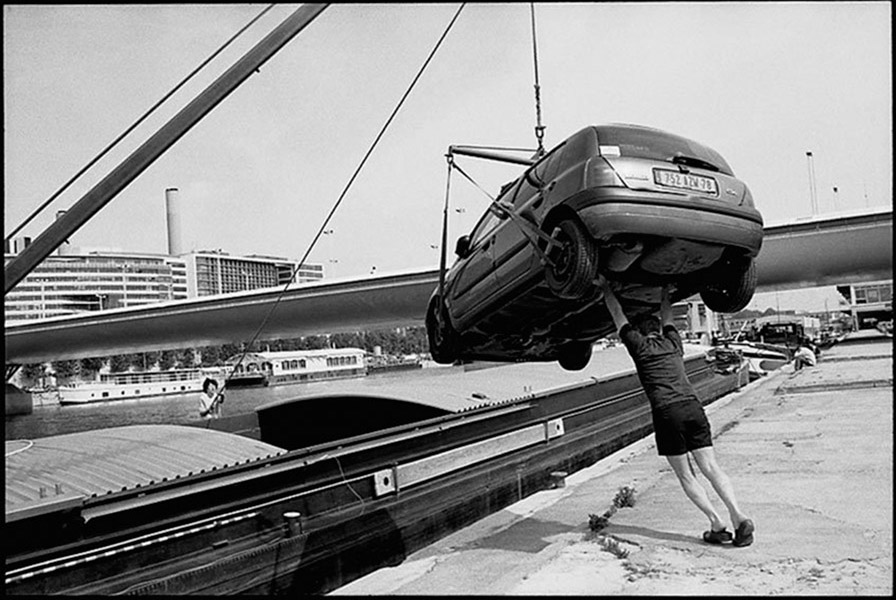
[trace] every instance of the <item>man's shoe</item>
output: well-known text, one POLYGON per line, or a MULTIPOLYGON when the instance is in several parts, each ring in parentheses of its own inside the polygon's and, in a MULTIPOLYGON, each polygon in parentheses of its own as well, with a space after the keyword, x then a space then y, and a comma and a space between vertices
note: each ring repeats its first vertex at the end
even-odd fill
POLYGON ((744 519, 738 526, 735 532, 733 543, 734 546, 741 547, 748 546, 753 543, 754 523, 749 519, 744 519))
POLYGON ((724 528, 718 531, 714 531, 712 530, 703 532, 703 539, 706 543, 713 544, 720 544, 732 541, 733 535, 724 528))

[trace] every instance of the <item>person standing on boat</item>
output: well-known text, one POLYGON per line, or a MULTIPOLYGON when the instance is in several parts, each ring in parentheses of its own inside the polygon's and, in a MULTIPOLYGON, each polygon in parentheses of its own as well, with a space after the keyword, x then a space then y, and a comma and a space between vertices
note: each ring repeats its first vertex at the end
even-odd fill
POLYGON ((221 417, 221 406, 224 400, 223 392, 218 391, 219 387, 217 381, 211 378, 206 378, 203 383, 203 392, 200 396, 199 401, 199 407, 200 417, 207 419, 216 419, 221 417))
POLYGON ((650 403, 658 454, 667 458, 687 496, 710 519, 710 530, 703 533, 703 541, 714 544, 732 541, 734 546, 749 546, 753 541, 754 523, 739 509, 730 479, 716 461, 712 444, 711 429, 703 407, 686 375, 681 338, 673 323, 672 311, 667 287, 662 287, 660 319, 651 314, 641 317, 633 327, 629 322, 619 302, 606 280, 601 278, 599 284, 604 293, 605 301, 622 340, 635 364, 640 381, 650 403), (691 468, 688 458, 689 453, 693 455, 701 472, 707 477, 727 508, 735 533, 729 532, 691 468))

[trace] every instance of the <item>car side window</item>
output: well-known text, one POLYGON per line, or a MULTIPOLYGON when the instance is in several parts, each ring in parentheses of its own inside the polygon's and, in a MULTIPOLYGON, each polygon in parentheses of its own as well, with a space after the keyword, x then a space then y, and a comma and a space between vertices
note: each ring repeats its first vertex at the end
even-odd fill
POLYGON ((470 237, 470 243, 471 247, 475 247, 480 244, 482 240, 492 233, 500 221, 500 217, 489 206, 489 208, 474 229, 470 237))

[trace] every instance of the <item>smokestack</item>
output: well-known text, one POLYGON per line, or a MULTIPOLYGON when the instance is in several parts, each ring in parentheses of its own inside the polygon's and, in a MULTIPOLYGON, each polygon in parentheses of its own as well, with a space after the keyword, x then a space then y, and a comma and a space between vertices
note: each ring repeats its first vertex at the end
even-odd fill
POLYGON ((165 193, 166 202, 167 224, 168 254, 171 256, 177 256, 183 254, 182 239, 181 214, 180 208, 179 193, 177 188, 166 188, 165 193))

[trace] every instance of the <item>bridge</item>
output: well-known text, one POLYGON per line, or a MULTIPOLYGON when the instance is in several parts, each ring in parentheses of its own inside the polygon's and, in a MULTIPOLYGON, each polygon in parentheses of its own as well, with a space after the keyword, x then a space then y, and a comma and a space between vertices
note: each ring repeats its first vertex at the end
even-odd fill
MULTIPOLYGON (((5 328, 6 364, 23 364, 56 360, 222 344, 252 339, 261 327, 263 332, 257 339, 286 339, 309 335, 356 331, 423 324, 428 298, 438 282, 438 270, 428 270, 358 279, 304 284, 287 289, 275 288, 62 317, 9 326, 5 328)), ((762 249, 757 259, 759 292, 855 283, 892 278, 892 208, 852 215, 826 216, 766 227, 762 249)))

